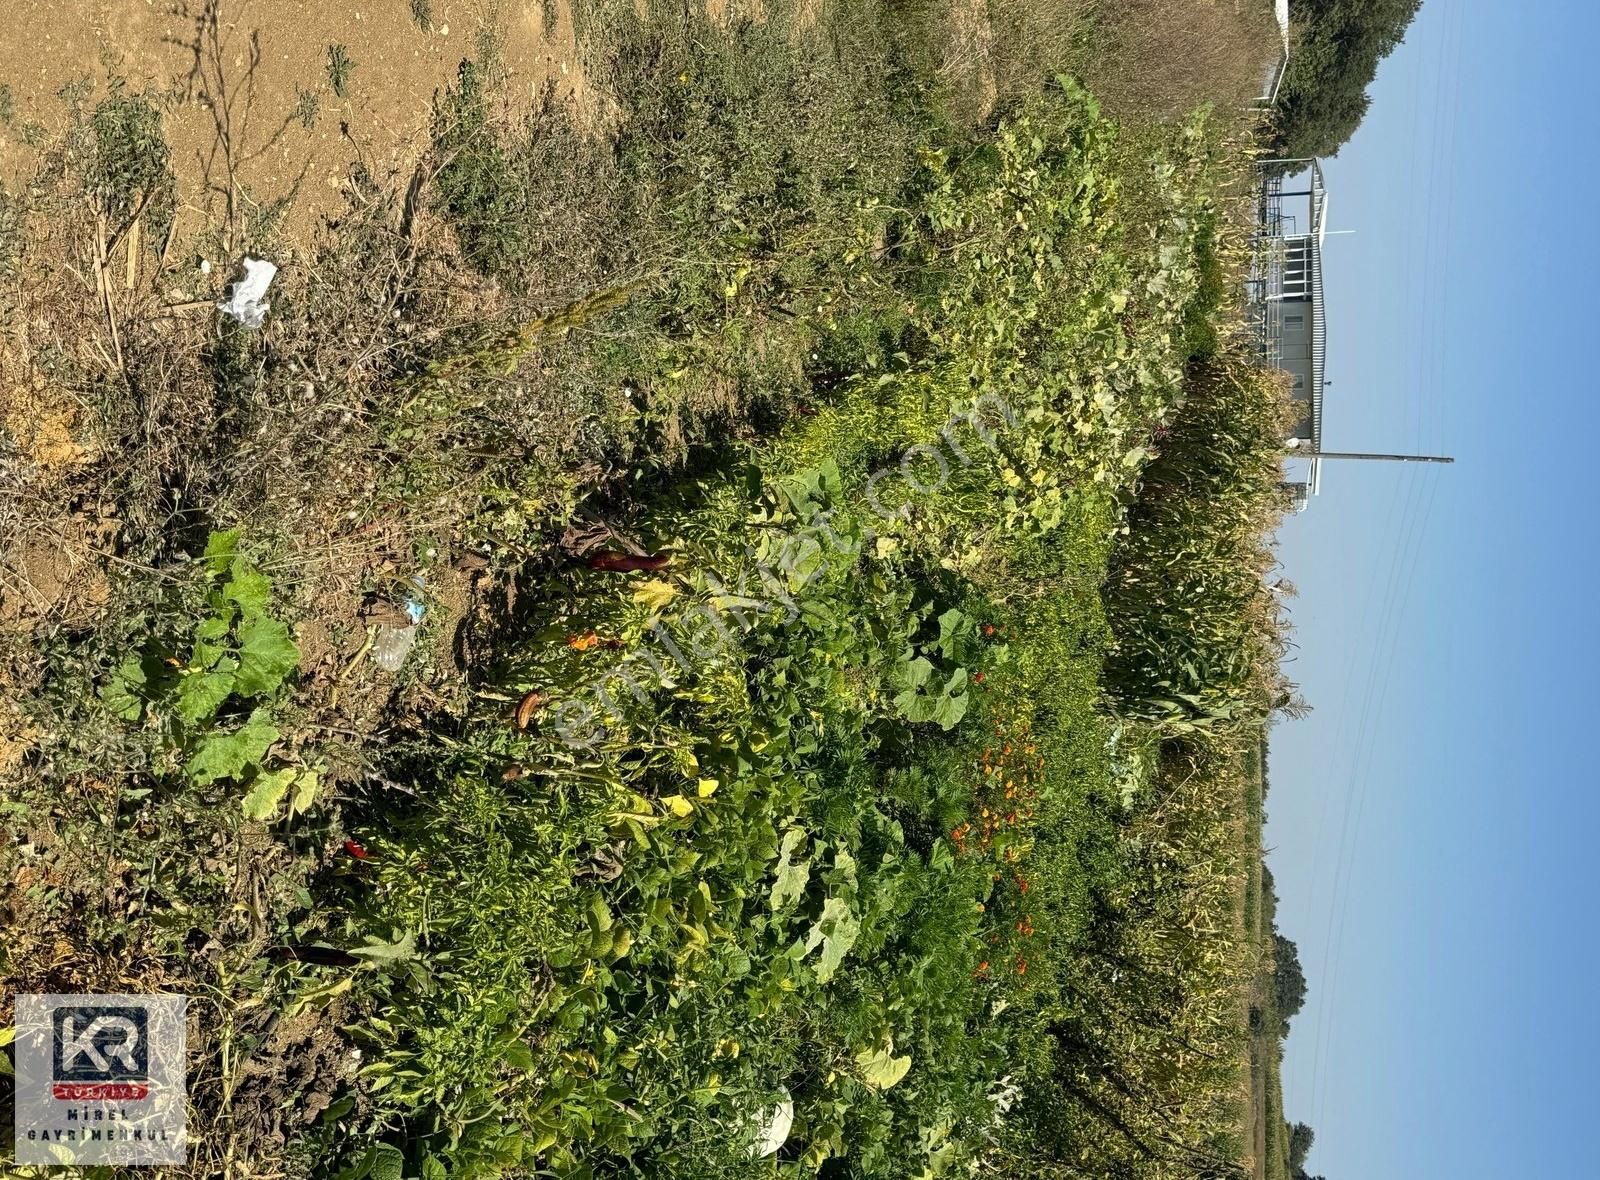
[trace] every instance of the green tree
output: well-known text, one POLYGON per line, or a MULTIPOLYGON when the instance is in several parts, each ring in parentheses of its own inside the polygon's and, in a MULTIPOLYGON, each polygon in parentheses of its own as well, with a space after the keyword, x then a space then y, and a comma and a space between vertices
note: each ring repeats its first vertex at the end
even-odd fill
POLYGON ((1302 1010, 1307 992, 1307 984, 1299 958, 1296 943, 1275 932, 1274 936, 1276 964, 1274 974, 1274 990, 1276 1005, 1281 1018, 1285 1023, 1302 1010))
POLYGON ((1380 61, 1399 45, 1422 0, 1306 0, 1297 6, 1298 36, 1279 96, 1278 129, 1273 146, 1279 155, 1286 158, 1333 155, 1352 136, 1363 118, 1370 102, 1367 91, 1380 61))
POLYGON ((1289 1161, 1291 1169, 1296 1175, 1303 1174, 1305 1163, 1314 1141, 1314 1131, 1308 1124, 1296 1123, 1289 1128, 1289 1161))

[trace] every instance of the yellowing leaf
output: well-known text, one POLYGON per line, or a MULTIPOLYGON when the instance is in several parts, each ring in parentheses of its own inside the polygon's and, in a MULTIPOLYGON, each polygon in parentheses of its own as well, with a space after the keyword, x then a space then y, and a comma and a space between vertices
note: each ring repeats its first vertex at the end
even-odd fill
POLYGON ((691 815, 694 809, 692 804, 683 795, 675 794, 661 799, 662 804, 669 809, 674 816, 681 818, 691 815))
POLYGON ((633 592, 633 600, 654 612, 662 611, 678 594, 678 588, 667 581, 659 579, 652 579, 643 582, 633 592))
POLYGON ((636 823, 643 827, 650 827, 660 822, 660 817, 656 814, 650 801, 635 793, 630 795, 628 805, 619 808, 611 814, 610 821, 615 826, 630 822, 636 823))
POLYGON ((776 880, 770 895, 770 904, 774 912, 780 911, 797 902, 802 896, 808 883, 811 861, 807 859, 798 861, 794 859, 805 839, 805 833, 796 827, 786 833, 781 845, 779 862, 776 869, 776 880))
POLYGON ((843 959, 854 945, 860 933, 860 923, 843 898, 833 896, 826 899, 820 916, 809 932, 803 950, 808 955, 820 945, 822 949, 815 968, 818 983, 828 983, 837 972, 843 959))
POLYGON ((887 1090, 903 1079, 909 1070, 912 1060, 909 1055, 897 1057, 892 1056, 892 1042, 883 1048, 856 1054, 855 1060, 861 1071, 861 1078, 869 1086, 879 1090, 887 1090))
POLYGON ((279 805, 296 775, 296 770, 292 767, 271 771, 265 771, 259 774, 242 801, 242 811, 246 819, 261 821, 270 820, 276 815, 279 805))
POLYGON ((702 799, 709 798, 714 795, 720 785, 718 780, 714 779, 703 779, 698 780, 697 787, 697 791, 698 797, 702 799))
POLYGON ((306 770, 300 774, 295 783, 294 792, 290 800, 289 813, 291 817, 306 812, 314 802, 320 782, 320 773, 316 770, 306 770))

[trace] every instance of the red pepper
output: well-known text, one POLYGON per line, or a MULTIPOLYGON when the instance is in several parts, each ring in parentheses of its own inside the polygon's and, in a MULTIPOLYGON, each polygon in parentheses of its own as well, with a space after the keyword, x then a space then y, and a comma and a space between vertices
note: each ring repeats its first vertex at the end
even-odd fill
POLYGON ((370 855, 363 845, 352 839, 346 839, 343 843, 343 847, 347 853, 356 859, 363 861, 368 860, 370 855))

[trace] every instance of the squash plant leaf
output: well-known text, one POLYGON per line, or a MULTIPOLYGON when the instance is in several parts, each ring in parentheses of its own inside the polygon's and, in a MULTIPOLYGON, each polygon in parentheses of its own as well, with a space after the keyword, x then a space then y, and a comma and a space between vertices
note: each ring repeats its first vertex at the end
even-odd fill
POLYGON ((941 654, 948 659, 957 661, 965 659, 968 655, 967 649, 969 642, 975 635, 975 628, 972 620, 958 608, 950 608, 940 615, 938 620, 940 631, 937 647, 941 654))
POLYGON ((208 538, 203 558, 208 568, 213 574, 220 575, 227 571, 232 564, 237 553, 239 530, 214 531, 208 538))
POLYGON ((228 600, 236 604, 246 618, 264 614, 270 604, 271 594, 271 582, 265 575, 249 567, 241 560, 235 562, 227 585, 222 593, 228 600))
POLYGON ((880 1091, 891 1088, 905 1077, 912 1063, 910 1055, 896 1057, 892 1055, 892 1042, 883 1048, 856 1054, 854 1059, 861 1071, 861 1078, 868 1086, 880 1091))
POLYGON ((306 770, 301 772, 295 783, 294 792, 290 800, 289 813, 291 817, 305 813, 313 805, 320 782, 320 773, 316 770, 306 770))
POLYGON ((228 733, 212 733, 199 742, 186 764, 186 771, 197 784, 204 785, 219 779, 239 778, 248 767, 260 764, 268 749, 279 738, 279 731, 269 723, 266 711, 258 708, 241 729, 228 733))
POLYGON ((792 859, 805 840, 805 834, 800 828, 792 828, 785 834, 780 850, 779 862, 776 871, 777 878, 770 895, 771 908, 776 913, 796 904, 803 895, 808 882, 811 863, 809 859, 797 861, 792 859))
POLYGON ((238 630, 240 662, 233 690, 245 697, 262 696, 276 689, 298 662, 298 651, 285 624, 266 615, 247 618, 238 630))
POLYGON ((892 682, 902 690, 895 695, 893 703, 902 717, 911 722, 936 722, 944 730, 952 729, 964 717, 968 703, 966 669, 957 668, 943 684, 930 692, 927 687, 933 682, 933 665, 923 656, 898 665, 892 682))
POLYGON ((860 933, 859 921, 850 910, 848 902, 843 897, 828 897, 820 916, 809 932, 805 946, 805 953, 809 954, 820 946, 821 950, 815 969, 818 982, 827 983, 833 978, 846 955, 854 945, 860 933))
POLYGON ((297 774, 295 767, 259 773, 242 801, 241 807, 244 818, 263 822, 271 820, 277 813, 280 804, 297 774))
POLYGON ((193 672, 182 677, 178 684, 176 710, 180 718, 190 726, 212 718, 234 690, 238 663, 229 657, 218 658, 212 671, 193 672))

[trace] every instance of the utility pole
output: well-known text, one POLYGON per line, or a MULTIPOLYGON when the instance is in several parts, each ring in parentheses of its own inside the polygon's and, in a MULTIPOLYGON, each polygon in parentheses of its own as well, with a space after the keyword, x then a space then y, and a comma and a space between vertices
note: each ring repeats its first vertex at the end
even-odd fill
POLYGON ((1454 462, 1453 457, 1421 455, 1317 451, 1305 451, 1290 449, 1286 453, 1290 458, 1369 460, 1404 462, 1420 462, 1442 464, 1450 464, 1454 462))

